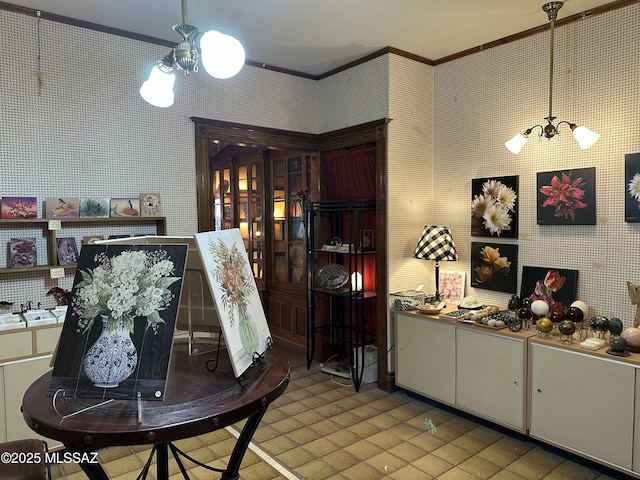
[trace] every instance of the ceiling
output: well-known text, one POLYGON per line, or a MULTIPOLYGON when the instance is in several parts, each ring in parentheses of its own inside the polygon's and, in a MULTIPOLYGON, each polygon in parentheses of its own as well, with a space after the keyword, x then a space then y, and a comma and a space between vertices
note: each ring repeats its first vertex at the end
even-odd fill
MULTIPOLYGON (((188 22, 202 31, 213 29, 236 36, 245 47, 247 61, 271 67, 318 76, 386 47, 392 47, 433 61, 525 31, 548 24, 547 16, 541 8, 545 0, 276 0, 187 0, 188 22)), ((177 43, 181 38, 170 27, 182 21, 181 0, 8 0, 10 4, 42 11, 44 17, 49 13, 119 29, 177 43)), ((608 4, 629 3, 629 0, 566 0, 558 16, 559 20, 608 4)))

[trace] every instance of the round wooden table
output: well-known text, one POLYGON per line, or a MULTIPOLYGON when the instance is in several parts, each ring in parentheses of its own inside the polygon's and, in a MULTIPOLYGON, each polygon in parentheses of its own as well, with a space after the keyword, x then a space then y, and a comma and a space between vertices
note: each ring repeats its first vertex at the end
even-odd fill
MULTIPOLYGON (((24 418, 29 427, 40 435, 62 442, 69 452, 90 452, 104 447, 149 444, 153 445, 152 455, 157 452, 157 479, 168 479, 168 449, 172 452, 185 477, 188 478, 172 442, 217 430, 247 419, 226 468, 222 473, 222 479, 237 479, 240 464, 252 437, 270 403, 282 394, 288 385, 290 371, 288 362, 282 353, 272 349, 266 352, 263 361, 245 372, 243 385, 234 377, 228 355, 221 351, 218 367, 213 372, 206 369, 207 355, 189 356, 187 342, 176 341, 173 349, 164 402, 141 401, 141 422, 139 418, 138 401, 115 400, 105 405, 76 413, 101 401, 93 399, 75 399, 57 395, 54 408, 53 397, 47 394, 52 372, 42 376, 29 387, 23 397, 22 410, 24 418)), ((103 480, 109 478, 98 463, 82 462, 81 466, 89 478, 103 480)), ((144 467, 148 472, 150 462, 144 467)))

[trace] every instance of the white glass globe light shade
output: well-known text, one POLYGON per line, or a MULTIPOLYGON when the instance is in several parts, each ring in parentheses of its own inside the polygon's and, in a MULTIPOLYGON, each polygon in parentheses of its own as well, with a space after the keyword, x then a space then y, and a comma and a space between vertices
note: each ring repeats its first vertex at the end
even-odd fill
POLYGON ((573 135, 579 145, 581 149, 587 149, 597 142, 600 136, 599 134, 590 130, 586 127, 582 126, 577 126, 573 131, 573 135))
POLYGON ((524 134, 518 133, 510 140, 505 143, 506 148, 510 151, 516 155, 520 153, 521 149, 526 143, 528 139, 524 134))
POLYGON ((164 108, 171 106, 174 102, 174 95, 173 88, 175 77, 173 72, 163 72, 156 64, 151 71, 148 79, 142 85, 139 92, 143 99, 153 106, 164 108))
POLYGON ((207 73, 216 78, 221 79, 226 79, 234 76, 242 69, 245 59, 245 52, 241 43, 235 38, 231 36, 223 34, 214 30, 206 32, 200 39, 201 58, 201 62, 207 73))

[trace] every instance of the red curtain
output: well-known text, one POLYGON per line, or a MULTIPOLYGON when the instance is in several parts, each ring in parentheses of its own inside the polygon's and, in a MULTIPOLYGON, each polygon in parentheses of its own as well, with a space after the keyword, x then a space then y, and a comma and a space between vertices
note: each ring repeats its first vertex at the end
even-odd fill
POLYGON ((352 200, 359 199, 376 200, 376 179, 375 175, 376 165, 376 148, 374 143, 353 148, 333 150, 322 154, 322 173, 324 193, 323 199, 330 200, 352 200))

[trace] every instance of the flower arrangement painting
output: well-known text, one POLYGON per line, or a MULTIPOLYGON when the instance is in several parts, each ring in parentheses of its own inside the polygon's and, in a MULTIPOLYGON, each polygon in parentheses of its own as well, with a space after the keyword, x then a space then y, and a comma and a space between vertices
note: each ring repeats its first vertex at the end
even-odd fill
POLYGON ((509 293, 517 293, 517 267, 518 245, 512 244, 501 244, 478 242, 472 242, 471 251, 471 287, 499 291, 509 293))
POLYGON ((576 295, 578 274, 577 270, 523 266, 522 279, 520 294, 520 299, 529 298, 532 300, 543 300, 551 306, 558 302, 565 306, 570 306, 572 302, 576 300, 576 295))
POLYGON ((219 319, 227 346, 235 376, 239 378, 254 362, 255 356, 264 354, 271 340, 268 325, 243 241, 239 229, 229 229, 200 233, 195 236, 209 286, 219 315, 219 319))
POLYGON ((446 301, 447 303, 458 304, 465 295, 466 274, 463 272, 441 272, 439 274, 439 287, 438 289, 442 297, 442 300, 446 301))
POLYGON ((504 177, 482 178, 472 180, 471 225, 471 236, 518 238, 518 176, 506 176, 504 177))
POLYGON ((144 400, 163 400, 179 301, 186 262, 188 245, 147 245, 89 244, 83 246, 69 299, 68 312, 63 326, 48 393, 64 390, 67 396, 93 398, 135 399, 139 392, 144 400))
POLYGON ((537 224, 551 225, 556 224, 591 225, 596 223, 595 194, 595 167, 547 172, 538 172, 537 177, 537 224))
POLYGON ((640 222, 640 153, 625 154, 625 222, 634 223, 640 222))

